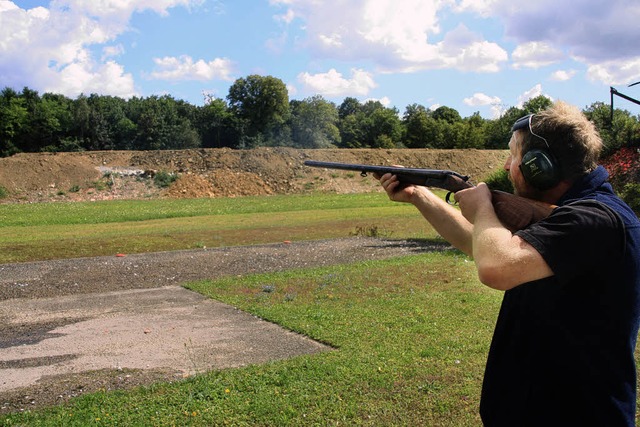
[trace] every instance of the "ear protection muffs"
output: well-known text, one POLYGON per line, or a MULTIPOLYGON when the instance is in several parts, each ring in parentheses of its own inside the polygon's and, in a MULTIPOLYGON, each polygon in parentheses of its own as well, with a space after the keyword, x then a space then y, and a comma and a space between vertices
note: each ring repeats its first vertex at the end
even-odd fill
POLYGON ((559 181, 559 175, 554 158, 547 150, 541 149, 532 149, 523 155, 520 165, 520 169, 525 181, 533 187, 539 190, 546 190, 555 186, 559 181))
POLYGON ((560 180, 560 169, 551 151, 548 143, 545 138, 533 132, 531 125, 531 120, 534 115, 530 114, 517 120, 512 127, 512 132, 521 129, 527 128, 532 135, 541 139, 545 142, 546 148, 535 148, 530 150, 523 154, 520 166, 520 170, 526 182, 533 187, 539 190, 546 190, 555 186, 560 180))

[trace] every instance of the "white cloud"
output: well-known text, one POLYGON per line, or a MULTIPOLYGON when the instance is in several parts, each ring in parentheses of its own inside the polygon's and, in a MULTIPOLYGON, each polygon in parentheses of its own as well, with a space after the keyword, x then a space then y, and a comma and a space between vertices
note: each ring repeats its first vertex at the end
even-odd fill
POLYGON ((284 14, 276 15, 274 15, 274 19, 279 22, 286 23, 284 24, 289 24, 294 20, 296 16, 294 11, 292 9, 288 9, 284 14))
POLYGON ((327 73, 310 74, 306 72, 298 74, 298 81, 303 84, 308 92, 315 93, 328 97, 349 96, 364 96, 368 94, 370 90, 376 87, 376 84, 371 73, 360 69, 351 69, 351 78, 346 78, 334 69, 330 69, 327 73))
POLYGON ((459 3, 454 5, 454 9, 458 12, 473 12, 478 14, 484 17, 490 16, 492 14, 494 6, 499 0, 460 0, 459 3))
POLYGON ((496 72, 508 58, 507 53, 497 44, 486 40, 479 34, 473 33, 462 25, 443 36, 439 14, 451 7, 451 1, 429 0, 337 0, 329 4, 312 0, 270 0, 273 6, 287 7, 287 12, 303 21, 306 34, 306 45, 315 57, 327 57, 349 61, 366 60, 374 62, 381 72, 411 72, 420 70, 452 68, 465 71, 496 72))
POLYGON ((152 72, 150 76, 152 79, 178 81, 183 80, 196 80, 207 81, 217 79, 228 81, 232 80, 231 74, 233 65, 229 59, 225 58, 217 58, 211 61, 207 62, 201 59, 194 62, 190 56, 183 55, 178 58, 174 57, 153 58, 157 66, 157 70, 152 72))
POLYGON ((472 106, 483 106, 490 105, 499 104, 503 101, 499 97, 495 96, 494 97, 487 95, 483 93, 475 93, 472 97, 466 98, 463 101, 465 105, 472 106))
POLYGON ((363 103, 365 103, 369 101, 380 102, 383 106, 388 108, 391 104, 391 102, 390 98, 386 97, 378 98, 368 98, 363 101, 363 103))
POLYGON ((469 106, 476 107, 484 107, 489 106, 490 108, 492 118, 498 118, 504 113, 505 107, 503 106, 501 98, 496 96, 490 96, 483 93, 475 93, 472 97, 466 98, 463 101, 464 104, 469 106))
POLYGON ((123 66, 112 59, 123 52, 122 46, 102 46, 102 58, 94 58, 92 49, 113 41, 129 28, 129 22, 133 13, 148 10, 167 16, 169 7, 199 5, 204 0, 60 0, 51 2, 49 8, 39 7, 24 10, 12 1, 2 0, 0 4, 0 79, 4 85, 15 87, 27 86, 40 91, 55 92, 74 97, 82 93, 97 93, 129 97, 137 94, 132 75, 126 72, 123 66))
POLYGON ((554 72, 553 72, 550 78, 553 81, 567 81, 571 79, 577 74, 577 70, 558 70, 554 72))
POLYGON ((55 77, 55 86, 45 87, 44 90, 50 92, 62 93, 74 97, 82 93, 95 92, 128 98, 132 96, 136 95, 133 78, 131 74, 125 73, 122 66, 112 61, 103 64, 97 65, 78 62, 73 63, 63 68, 55 77))
POLYGON ((125 51, 123 46, 120 44, 112 46, 106 46, 102 49, 102 53, 101 62, 105 62, 107 59, 116 57, 122 55, 125 51))
POLYGON ((535 69, 553 64, 564 59, 565 55, 562 51, 545 42, 535 42, 529 42, 519 45, 512 53, 513 66, 515 69, 526 68, 533 68, 535 69))
POLYGON ((591 65, 587 71, 587 78, 590 80, 604 82, 610 85, 625 84, 633 83, 640 80, 640 55, 639 57, 625 61, 607 61, 597 64, 591 65))
POLYGON ((538 84, 533 87, 518 97, 518 101, 517 106, 518 108, 522 108, 524 104, 531 99, 535 98, 542 95, 553 101, 553 98, 543 93, 542 84, 538 84))

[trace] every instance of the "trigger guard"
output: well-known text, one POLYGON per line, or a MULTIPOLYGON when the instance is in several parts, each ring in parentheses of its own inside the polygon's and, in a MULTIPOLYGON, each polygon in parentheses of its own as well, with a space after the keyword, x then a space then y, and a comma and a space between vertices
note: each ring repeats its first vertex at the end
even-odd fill
POLYGON ((456 193, 452 192, 454 191, 449 191, 451 192, 448 192, 445 198, 446 203, 450 205, 456 205, 457 203, 456 201, 451 199, 451 195, 456 193))

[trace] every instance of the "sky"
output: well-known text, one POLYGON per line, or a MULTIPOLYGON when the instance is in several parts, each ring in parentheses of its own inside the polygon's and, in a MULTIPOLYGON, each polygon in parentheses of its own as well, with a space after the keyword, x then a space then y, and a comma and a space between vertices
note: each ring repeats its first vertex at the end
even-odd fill
MULTIPOLYGON (((214 97, 225 99, 234 80, 255 74, 280 78, 287 86, 290 99, 302 100, 318 94, 338 105, 347 97, 378 101, 403 113, 408 105, 417 104, 433 109, 442 106, 454 108, 465 118, 477 112, 486 118, 496 118, 509 107, 518 106, 539 94, 585 108, 596 102, 610 103, 610 86, 635 99, 640 99, 640 85, 628 87, 640 79, 640 1, 636 0, 202 0, 0 0, 0 88, 11 87, 19 91, 25 86, 40 92, 60 93, 74 99, 81 94, 113 95, 124 98, 168 95, 201 106, 214 97)), ((639 115, 640 106, 616 97, 613 105, 639 115)))

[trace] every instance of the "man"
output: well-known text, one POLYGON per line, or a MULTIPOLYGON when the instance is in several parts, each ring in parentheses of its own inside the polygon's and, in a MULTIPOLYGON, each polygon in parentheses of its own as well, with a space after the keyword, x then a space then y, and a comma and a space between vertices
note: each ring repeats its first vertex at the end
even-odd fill
POLYGON ((378 177, 391 200, 412 203, 445 239, 474 259, 481 283, 505 292, 488 357, 481 396, 480 413, 485 426, 630 426, 635 424, 636 380, 634 357, 640 313, 640 223, 637 217, 612 191, 606 170, 596 164, 603 144, 595 128, 578 109, 559 101, 545 111, 517 120, 509 143, 510 155, 505 165, 517 195, 557 205, 549 217, 513 234, 500 223, 491 204, 491 194, 485 184, 455 193, 460 212, 423 187, 402 185, 393 174, 378 177))

